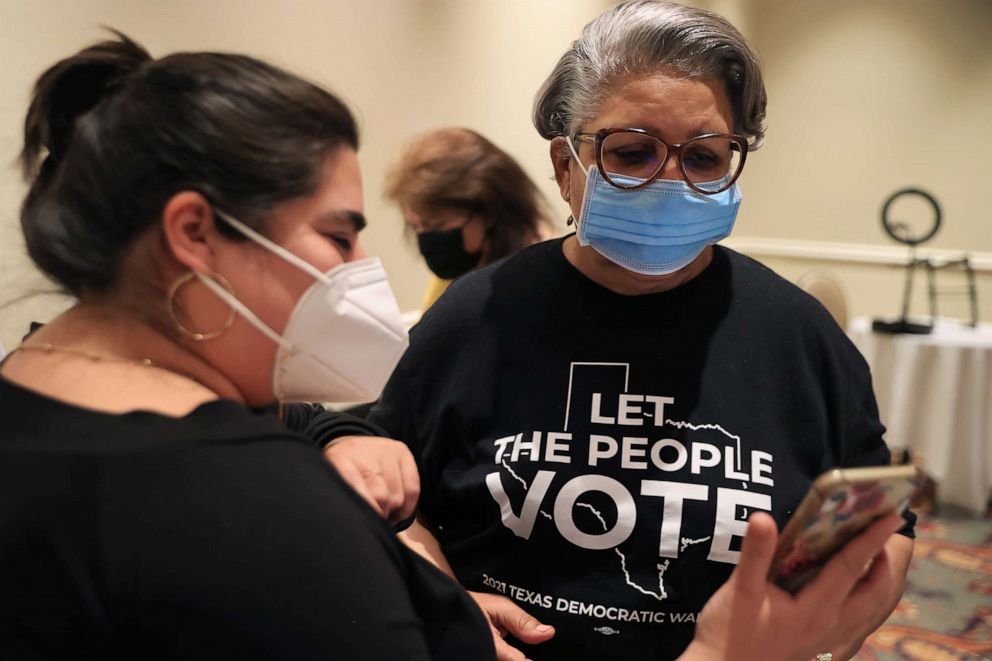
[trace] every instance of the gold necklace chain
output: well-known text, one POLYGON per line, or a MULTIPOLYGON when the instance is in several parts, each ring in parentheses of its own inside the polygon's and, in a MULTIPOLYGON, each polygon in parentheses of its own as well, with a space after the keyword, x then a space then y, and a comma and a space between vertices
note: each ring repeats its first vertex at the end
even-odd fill
POLYGON ((178 375, 198 382, 195 378, 186 373, 159 365, 147 357, 137 359, 106 355, 90 351, 65 347, 60 347, 47 342, 35 344, 21 344, 10 353, 17 351, 33 351, 48 354, 59 353, 84 358, 97 363, 113 363, 130 364, 146 368, 152 368, 178 375))

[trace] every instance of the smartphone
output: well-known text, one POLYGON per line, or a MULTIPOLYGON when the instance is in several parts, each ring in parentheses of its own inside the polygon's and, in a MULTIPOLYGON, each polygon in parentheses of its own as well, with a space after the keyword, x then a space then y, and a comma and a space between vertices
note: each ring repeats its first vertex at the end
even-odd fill
POLYGON ((835 469, 821 475, 814 483, 781 533, 769 576, 771 580, 784 589, 794 594, 814 578, 830 557, 873 522, 892 512, 901 513, 924 484, 924 475, 918 467, 907 465, 835 469))

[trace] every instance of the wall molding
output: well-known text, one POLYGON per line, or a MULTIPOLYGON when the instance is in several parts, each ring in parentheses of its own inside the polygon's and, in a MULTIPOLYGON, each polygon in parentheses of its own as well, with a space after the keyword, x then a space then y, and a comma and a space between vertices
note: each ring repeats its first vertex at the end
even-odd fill
MULTIPOLYGON (((864 264, 883 266, 893 265, 900 266, 907 264, 909 251, 907 247, 817 241, 796 239, 783 239, 760 237, 734 237, 721 242, 734 250, 750 255, 797 259, 864 264)), ((918 250, 919 257, 928 257, 937 262, 959 259, 967 252, 963 250, 929 249, 923 247, 918 250)), ((992 273, 992 252, 975 251, 970 253, 972 267, 976 273, 992 273)))
MULTIPOLYGON (((720 243, 746 255, 844 263, 864 264, 878 266, 904 266, 908 259, 908 248, 904 247, 791 239, 781 239, 762 237, 731 237, 720 243)), ((970 253, 972 266, 976 273, 992 274, 992 252, 977 251, 970 253)), ((923 249, 919 250, 919 257, 929 257, 938 262, 962 257, 965 251, 944 249, 923 249)), ((403 312, 403 323, 409 328, 419 320, 421 313, 418 309, 403 312)))

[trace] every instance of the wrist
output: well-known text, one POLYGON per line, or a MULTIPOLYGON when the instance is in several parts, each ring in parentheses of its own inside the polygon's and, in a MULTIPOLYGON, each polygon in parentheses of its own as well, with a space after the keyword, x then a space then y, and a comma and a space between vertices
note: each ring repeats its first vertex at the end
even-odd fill
POLYGON ((683 653, 678 657, 679 661, 724 661, 728 658, 719 650, 697 640, 693 640, 683 653))
POLYGON ((339 443, 339 442, 349 437, 346 436, 339 436, 332 439, 326 442, 322 445, 323 450, 326 451, 335 445, 339 443))

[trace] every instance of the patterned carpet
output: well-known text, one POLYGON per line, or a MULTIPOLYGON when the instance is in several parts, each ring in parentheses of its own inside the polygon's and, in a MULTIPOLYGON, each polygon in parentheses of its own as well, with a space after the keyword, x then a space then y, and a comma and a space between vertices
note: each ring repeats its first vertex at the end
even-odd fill
POLYGON ((899 659, 934 661, 969 661, 992 658, 992 518, 982 518, 945 506, 935 515, 922 515, 917 526, 917 539, 904 597, 890 619, 871 636, 855 658, 859 661, 885 661, 899 659))

